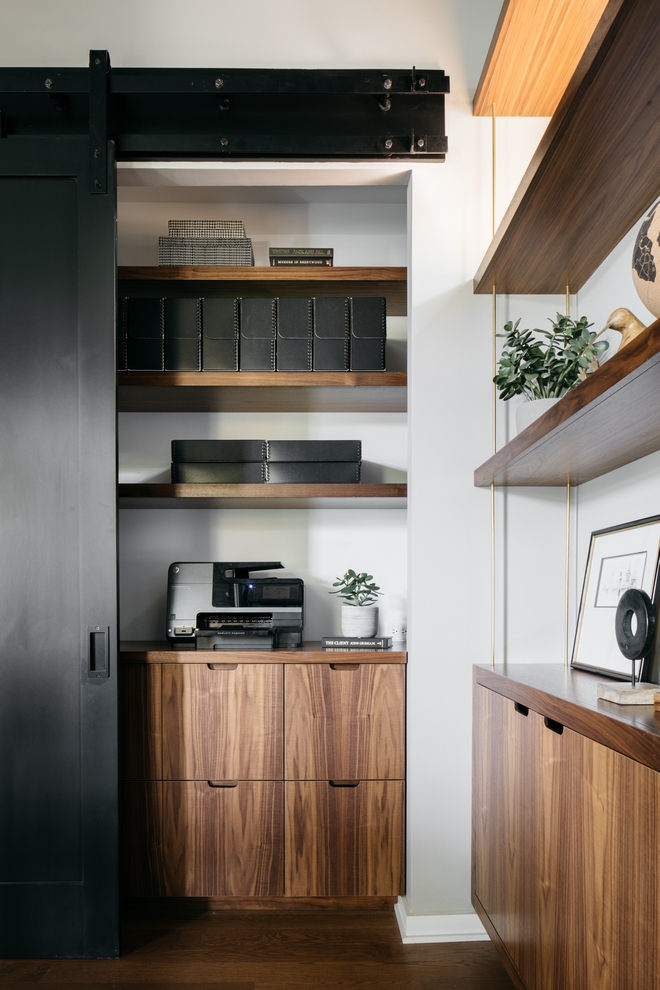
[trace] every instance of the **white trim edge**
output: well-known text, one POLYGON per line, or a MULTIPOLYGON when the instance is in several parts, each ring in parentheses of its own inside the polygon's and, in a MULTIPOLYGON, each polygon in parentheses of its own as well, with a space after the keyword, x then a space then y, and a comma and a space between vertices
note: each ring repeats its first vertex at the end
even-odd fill
POLYGON ((488 940, 488 936, 477 915, 473 913, 465 914, 417 915, 408 914, 408 906, 405 898, 399 897, 394 909, 403 944, 478 941, 488 940))

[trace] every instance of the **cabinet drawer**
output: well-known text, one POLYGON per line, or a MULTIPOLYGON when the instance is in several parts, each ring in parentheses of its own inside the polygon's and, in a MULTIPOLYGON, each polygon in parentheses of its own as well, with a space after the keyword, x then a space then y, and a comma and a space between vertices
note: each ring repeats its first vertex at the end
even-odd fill
POLYGON ((282 689, 283 673, 281 664, 239 664, 218 664, 224 669, 212 669, 206 664, 164 664, 162 692, 163 704, 163 778, 168 779, 190 780, 237 779, 274 779, 282 777, 282 689))
POLYGON ((405 666, 397 664, 289 664, 285 672, 285 736, 286 744, 285 777, 291 780, 314 780, 343 778, 360 779, 399 779, 405 777, 404 712, 405 666))
POLYGON ((152 780, 162 778, 161 735, 162 731, 161 692, 161 670, 159 665, 122 665, 119 680, 120 756, 120 774, 123 779, 152 780))
POLYGON ((298 781, 285 783, 285 860, 286 866, 285 891, 287 896, 391 896, 404 892, 404 781, 363 781, 356 786, 332 786, 329 781, 298 781))
POLYGON ((241 781, 232 786, 212 786, 206 781, 163 781, 162 826, 164 893, 169 896, 274 896, 283 894, 283 783, 271 781, 241 781))

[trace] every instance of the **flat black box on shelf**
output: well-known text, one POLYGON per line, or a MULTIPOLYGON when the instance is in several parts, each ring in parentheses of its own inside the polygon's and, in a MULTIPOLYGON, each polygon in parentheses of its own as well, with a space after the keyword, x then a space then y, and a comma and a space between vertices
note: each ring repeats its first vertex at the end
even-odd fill
POLYGON ((350 300, 350 371, 380 371, 385 370, 386 313, 386 299, 382 297, 355 297, 350 300))
POLYGON ((271 462, 329 462, 357 462, 361 460, 361 441, 357 440, 276 440, 267 442, 267 459, 271 462))
POLYGON ((238 298, 203 298, 202 303, 202 371, 238 371, 239 343, 239 321, 238 298))
POLYGON ((196 298, 166 298, 164 309, 165 328, 164 347, 164 370, 181 371, 200 371, 201 331, 201 300, 196 298))
POLYGON ((127 332, 126 323, 126 297, 119 297, 117 307, 117 331, 116 335, 117 343, 117 370, 122 371, 127 370, 127 345, 126 336, 127 332))
POLYGON ((267 461, 267 481, 273 483, 344 484, 360 483, 361 462, 340 461, 336 462, 321 461, 309 462, 279 462, 267 461))
POLYGON ((176 462, 172 463, 171 474, 173 483, 239 484, 256 483, 263 483, 266 479, 266 461, 260 462, 176 462))
POLYGON ((240 332, 239 367, 241 371, 275 371, 276 321, 276 300, 272 298, 244 298, 239 301, 240 311, 240 332))
POLYGON ((172 440, 171 445, 171 458, 173 462, 260 462, 266 460, 267 454, 267 443, 263 440, 233 440, 172 440))
POLYGON ((314 331, 313 370, 318 371, 349 371, 350 326, 349 319, 348 299, 337 297, 320 297, 314 299, 314 331))
POLYGON ((312 300, 308 298, 279 298, 277 302, 277 336, 276 363, 278 371, 312 371, 313 337, 312 300))
POLYGON ((127 370, 147 370, 162 371, 164 364, 164 300, 159 298, 127 297, 125 301, 127 344, 127 370))

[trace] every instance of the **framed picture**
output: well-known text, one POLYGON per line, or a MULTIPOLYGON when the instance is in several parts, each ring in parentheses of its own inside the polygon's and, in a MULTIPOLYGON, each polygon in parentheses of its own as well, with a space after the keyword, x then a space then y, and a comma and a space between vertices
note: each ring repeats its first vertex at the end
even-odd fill
MULTIPOLYGON (((575 668, 597 672, 621 679, 630 679, 632 663, 621 654, 615 638, 615 617, 619 599, 630 588, 642 589, 657 603, 658 570, 660 561, 660 515, 592 532, 571 664, 575 668)), ((636 677, 648 676, 641 670, 644 661, 639 660, 636 677)))

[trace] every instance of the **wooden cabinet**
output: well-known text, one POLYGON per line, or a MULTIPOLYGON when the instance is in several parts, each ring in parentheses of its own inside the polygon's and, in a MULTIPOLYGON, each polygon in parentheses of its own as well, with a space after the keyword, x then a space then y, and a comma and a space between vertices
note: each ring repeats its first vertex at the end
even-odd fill
POLYGON ((282 724, 283 668, 281 664, 211 663, 162 664, 162 698, 163 720, 162 747, 163 778, 170 780, 257 780, 282 778, 282 724))
POLYGON ((285 670, 286 698, 285 730, 286 748, 286 778, 291 780, 346 779, 402 779, 405 775, 404 708, 405 668, 397 664, 364 664, 339 662, 319 664, 288 664, 285 670))
MULTIPOLYGON (((660 744, 655 734, 646 740, 638 728, 639 760, 617 750, 631 748, 627 738, 617 742, 617 728, 603 715, 602 738, 613 740, 609 745, 584 733, 594 731, 578 708, 567 708, 560 721, 556 699, 521 691, 517 708, 510 676, 504 686, 508 697, 478 683, 475 688, 475 758, 473 836, 473 902, 517 985, 528 990, 556 990, 559 986, 579 990, 636 990, 660 985, 660 955, 657 944, 657 925, 660 920, 660 857, 657 840, 660 823, 660 774, 654 765, 660 757, 660 744)), ((591 678, 595 708, 596 678, 591 678)))
POLYGON ((230 897, 316 896, 392 897, 404 891, 405 653, 396 662, 356 663, 352 654, 337 654, 331 663, 318 651, 279 651, 284 663, 265 663, 263 656, 246 662, 235 654, 170 651, 159 646, 157 662, 136 660, 135 649, 121 670, 123 801, 122 807, 123 887, 128 896, 183 896, 230 897), (307 656, 315 662, 295 662, 307 656))

